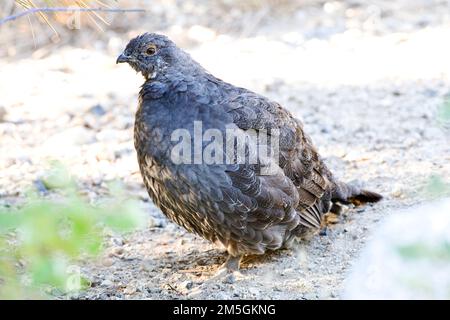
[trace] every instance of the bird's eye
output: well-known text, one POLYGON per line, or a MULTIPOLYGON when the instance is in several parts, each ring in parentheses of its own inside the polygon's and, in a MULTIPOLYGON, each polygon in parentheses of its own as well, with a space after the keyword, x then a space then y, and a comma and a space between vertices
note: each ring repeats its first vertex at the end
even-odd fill
POLYGON ((150 45, 146 50, 146 54, 148 55, 152 55, 156 53, 156 46, 154 45, 150 45))

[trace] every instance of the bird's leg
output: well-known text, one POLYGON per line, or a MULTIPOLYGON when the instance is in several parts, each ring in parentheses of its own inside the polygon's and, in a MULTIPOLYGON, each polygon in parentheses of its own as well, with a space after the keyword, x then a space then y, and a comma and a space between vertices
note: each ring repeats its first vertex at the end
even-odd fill
POLYGON ((229 254, 226 260, 218 270, 211 280, 216 280, 222 278, 224 278, 231 274, 232 274, 236 277, 241 278, 243 277, 241 273, 239 271, 240 263, 242 259, 242 255, 234 256, 230 254, 229 254))
POLYGON ((228 272, 232 272, 239 271, 240 263, 242 259, 242 255, 236 256, 231 255, 229 254, 226 260, 219 269, 220 270, 222 269, 228 272))

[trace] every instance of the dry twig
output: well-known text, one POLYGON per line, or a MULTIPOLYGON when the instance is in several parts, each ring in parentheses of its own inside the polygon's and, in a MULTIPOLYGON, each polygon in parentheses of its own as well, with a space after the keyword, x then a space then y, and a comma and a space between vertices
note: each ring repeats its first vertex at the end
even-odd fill
POLYGON ((22 12, 17 13, 0 19, 0 25, 4 24, 7 22, 12 21, 27 15, 36 13, 40 13, 40 14, 44 13, 65 12, 114 12, 118 13, 127 12, 144 12, 147 10, 134 8, 132 9, 125 9, 99 8, 90 8, 68 7, 50 7, 38 8, 34 8, 30 8, 22 12))

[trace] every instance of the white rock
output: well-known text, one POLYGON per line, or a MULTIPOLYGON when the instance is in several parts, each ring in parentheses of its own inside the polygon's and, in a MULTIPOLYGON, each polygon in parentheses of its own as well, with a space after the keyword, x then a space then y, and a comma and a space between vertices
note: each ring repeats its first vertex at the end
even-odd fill
POLYGON ((103 287, 111 287, 115 284, 110 280, 106 279, 102 281, 100 285, 103 287))
POLYGON ((360 259, 355 265, 347 281, 343 297, 350 299, 450 299, 450 250, 450 198, 426 204, 397 212, 384 221, 364 250, 360 259))

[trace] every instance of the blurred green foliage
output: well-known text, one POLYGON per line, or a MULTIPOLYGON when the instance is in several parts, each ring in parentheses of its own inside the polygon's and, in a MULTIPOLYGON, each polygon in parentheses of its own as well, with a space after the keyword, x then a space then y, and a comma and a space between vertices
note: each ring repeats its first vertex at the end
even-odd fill
POLYGON ((416 243, 408 245, 401 246, 397 248, 399 253, 403 258, 413 260, 420 259, 424 259, 436 261, 450 261, 450 242, 442 242, 433 247, 420 243, 416 243))
MULTIPOLYGON (((436 175, 432 175, 429 179, 427 184, 425 188, 425 193, 427 197, 432 198, 439 198, 450 194, 450 183, 444 180, 442 176, 436 175)), ((450 99, 446 99, 438 110, 437 117, 438 122, 445 128, 450 127, 450 99)))
MULTIPOLYGON (((450 259, 450 243, 447 238, 442 238, 438 235, 432 234, 431 236, 433 241, 427 243, 420 239, 414 240, 409 243, 399 245, 394 248, 396 252, 403 261, 411 263, 418 267, 419 273, 410 270, 406 270, 399 280, 403 286, 407 286, 411 291, 416 293, 418 297, 424 296, 431 297, 436 294, 437 286, 433 281, 432 271, 439 271, 449 265, 450 259)), ((427 198, 432 199, 442 198, 450 195, 450 184, 446 179, 444 175, 439 175, 435 174, 430 177, 424 189, 424 194, 427 198)), ((450 123, 450 99, 447 99, 438 110, 437 119, 439 123, 444 129, 449 127, 450 123)), ((450 298, 450 287, 447 286, 446 291, 446 297, 450 298)), ((446 279, 442 279, 441 285, 445 287, 446 279)), ((422 213, 426 215, 427 211, 422 213)), ((426 232, 431 230, 423 230, 426 232)), ((443 220, 442 223, 447 223, 443 220)))
POLYGON ((450 123, 450 99, 447 99, 439 109, 438 114, 438 119, 444 126, 448 126, 450 123))
POLYGON ((48 189, 53 189, 58 196, 52 200, 43 198, 34 193, 30 192, 25 205, 18 209, 0 208, 0 299, 46 298, 51 297, 47 294, 53 289, 66 293, 82 289, 87 284, 79 274, 79 269, 75 264, 77 259, 93 257, 99 254, 102 248, 103 237, 106 228, 119 232, 127 232, 145 224, 145 216, 138 206, 137 202, 127 199, 118 184, 111 184, 109 189, 111 197, 103 200, 98 204, 91 204, 77 192, 76 184, 64 168, 56 163, 48 176, 43 182, 48 189))
POLYGON ((429 178, 429 179, 427 184, 425 188, 425 194, 430 198, 439 198, 447 195, 450 194, 450 185, 443 180, 440 176, 434 175, 429 178))

